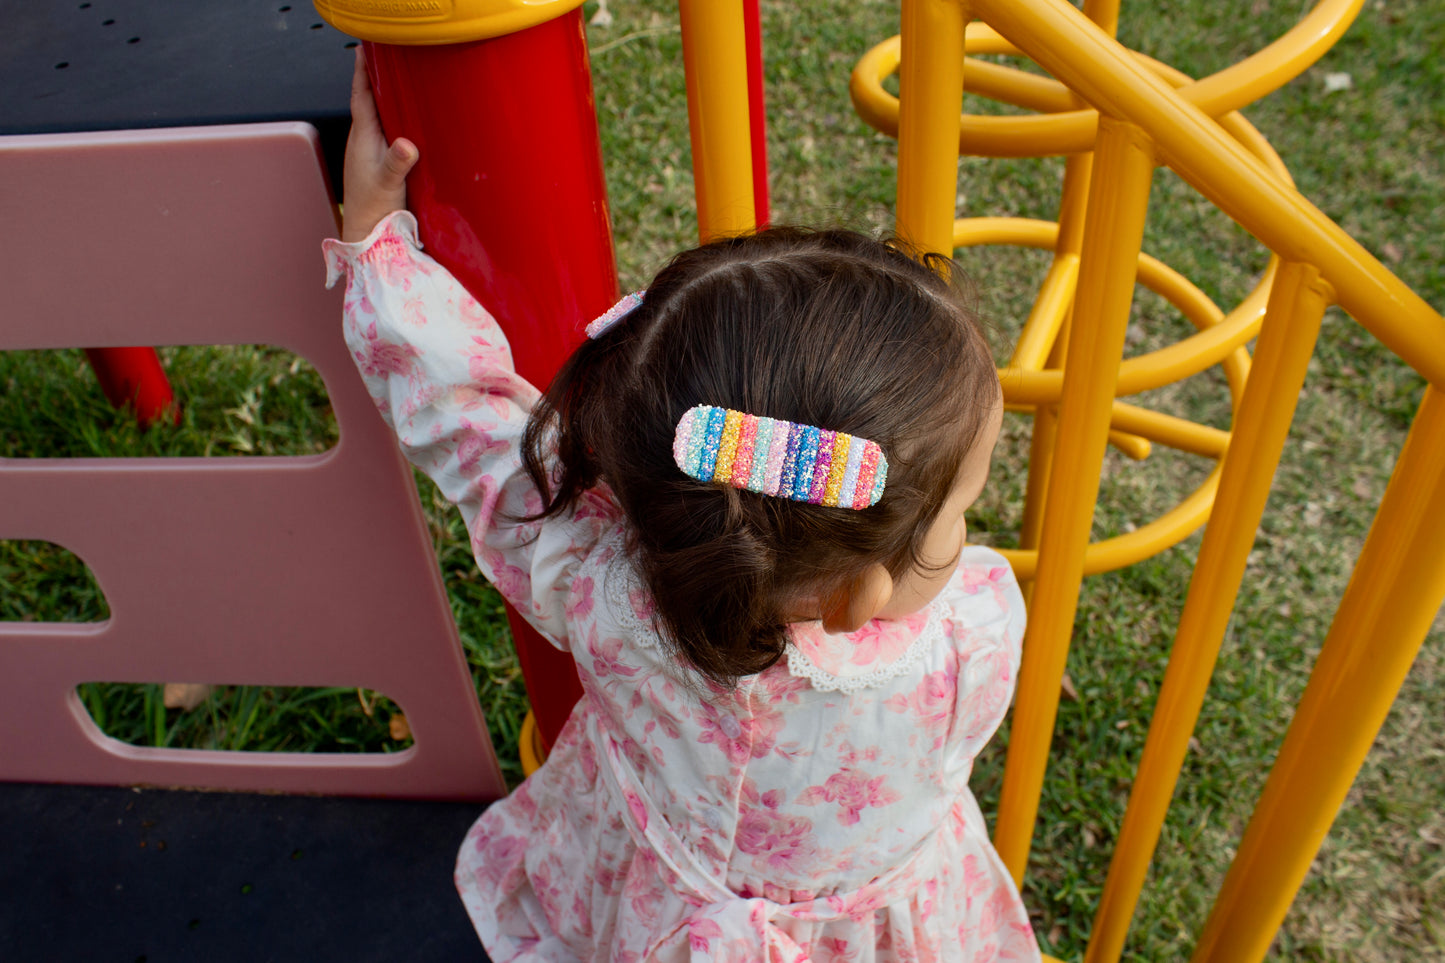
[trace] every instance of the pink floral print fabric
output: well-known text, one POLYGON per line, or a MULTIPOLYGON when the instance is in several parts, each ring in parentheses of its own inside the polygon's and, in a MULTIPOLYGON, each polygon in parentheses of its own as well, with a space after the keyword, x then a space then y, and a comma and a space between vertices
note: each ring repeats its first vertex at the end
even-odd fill
POLYGON ((409 459, 431 476, 463 513, 481 571, 549 640, 574 654, 585 691, 545 765, 510 796, 487 809, 468 833, 457 859, 456 887, 493 961, 615 961, 621 963, 864 961, 1038 961, 1039 953, 1018 893, 990 844, 982 815, 967 785, 973 760, 1005 715, 1019 663, 1024 609, 1013 575, 1002 558, 986 548, 967 547, 945 592, 916 617, 872 623, 849 635, 828 635, 816 624, 795 625, 787 659, 729 689, 700 683, 673 659, 652 628, 650 603, 626 559, 621 517, 604 491, 592 492, 570 517, 522 525, 510 520, 540 505, 520 466, 519 437, 538 392, 512 371, 509 348, 497 324, 444 269, 419 251, 414 219, 399 211, 360 243, 325 242, 329 284, 346 277, 344 331, 358 368, 409 459))

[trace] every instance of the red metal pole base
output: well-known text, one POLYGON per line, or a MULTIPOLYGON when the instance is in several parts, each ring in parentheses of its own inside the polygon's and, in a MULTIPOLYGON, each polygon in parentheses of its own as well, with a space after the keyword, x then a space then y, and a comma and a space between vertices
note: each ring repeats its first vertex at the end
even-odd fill
MULTIPOLYGON (((518 372, 542 388, 582 337, 585 323, 605 311, 618 298, 617 279, 581 9, 518 33, 472 43, 438 46, 365 45, 371 80, 387 137, 406 136, 419 146, 420 161, 408 179, 408 206, 416 213, 426 247, 496 316, 509 338, 518 372)), ((519 658, 544 744, 549 748, 582 693, 573 662, 509 611, 519 658)))
POLYGON ((86 355, 105 395, 112 405, 119 408, 132 403, 137 422, 142 429, 164 420, 174 424, 178 419, 173 392, 155 350, 149 347, 85 348, 86 355))

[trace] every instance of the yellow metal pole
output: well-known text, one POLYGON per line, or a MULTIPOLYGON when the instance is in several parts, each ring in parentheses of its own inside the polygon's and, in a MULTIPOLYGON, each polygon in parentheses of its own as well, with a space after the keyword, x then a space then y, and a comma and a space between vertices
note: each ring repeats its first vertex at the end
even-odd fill
POLYGON ((1084 15, 1112 37, 1117 34, 1120 0, 1084 0, 1082 11, 1084 15))
POLYGON ((1065 365, 1054 463, 1047 491, 1048 510, 1041 535, 1038 570, 1014 716, 996 834, 997 849, 1016 880, 1021 880, 1029 851, 1083 571, 1121 354, 1130 310, 1154 164, 1153 147, 1139 128, 1108 118, 1100 118, 1074 317, 1088 335, 1070 339, 1065 365))
MULTIPOLYGON (((1052 466, 1052 458, 1057 436, 1057 407, 1053 405, 1039 405, 1035 409, 1031 436, 1024 509, 1020 525, 1019 548, 1024 551, 1037 551, 1043 526, 1044 510, 1052 466)), ((1015 571, 1027 606, 1032 609, 1034 582, 1032 576, 1021 575, 1015 571)))
POLYGON ((958 183, 958 118, 962 109, 966 8, 957 0, 904 0, 902 7, 901 60, 899 67, 900 103, 898 179, 896 213, 898 234, 920 251, 951 255, 958 183))
POLYGON ((1009 363, 1010 367, 1038 370, 1046 366, 1057 366, 1051 353, 1059 341, 1072 301, 1078 273, 1078 254, 1057 251, 1023 328, 1009 363))
POLYGON ((1255 963, 1263 958, 1387 714, 1445 597, 1445 396, 1433 386, 1427 390, 1306 689, 1192 959, 1194 963, 1255 963))
POLYGON ((1220 483, 1176 636, 1091 934, 1085 963, 1110 963, 1118 959, 1205 693, 1289 428, 1330 293, 1315 267, 1287 262, 1275 278, 1250 375, 1235 421, 1220 483))
MULTIPOLYGON (((1066 162, 1059 222, 1059 238, 1049 280, 1058 272, 1068 272, 1072 293, 1076 286, 1093 160, 1092 153, 1071 154, 1066 162)), ((1057 433, 1058 409, 1053 406, 1040 405, 1036 408, 1031 443, 1028 481, 1019 539, 1020 549, 1037 550, 1044 520, 1045 494, 1048 488, 1057 433)), ((1043 333, 1053 334, 1047 340, 1051 351, 1047 366, 1057 368, 1067 348, 1072 311, 1071 299, 1061 324, 1050 332, 1030 332, 1035 319, 1031 316, 1014 354, 1014 362, 1022 367, 1037 367, 1029 363, 1040 351, 1043 333)), ((1117 32, 1119 0, 1085 0, 1084 14, 1112 36, 1117 32)), ((1021 584, 1026 600, 1032 605, 1034 582, 1030 580, 1021 584)), ((1084 105, 1071 91, 1069 95, 1076 107, 1084 105)))
POLYGON ((753 190, 744 15, 741 0, 679 0, 692 153, 700 237, 703 242, 756 231, 753 190))
MULTIPOLYGON (((1046 367, 1058 369, 1067 348, 1073 300, 1077 285, 1093 160, 1092 153, 1072 155, 1066 162, 1055 255, 1045 287, 1026 325, 1014 354, 1013 363, 1024 368, 1039 367, 1031 363, 1040 354, 1047 353, 1046 367), (1053 309, 1050 283, 1057 275, 1060 283, 1067 277, 1068 291, 1056 297, 1068 299, 1060 306, 1063 316, 1059 325, 1045 330, 1041 309, 1053 309)), ((1035 412, 1031 443, 1025 505, 1020 527, 1019 546, 1025 550, 1037 549, 1044 518, 1045 495, 1048 489, 1057 427, 1057 407, 1050 405, 1038 405, 1035 412)), ((1021 588, 1032 606, 1033 581, 1024 581, 1021 588)))

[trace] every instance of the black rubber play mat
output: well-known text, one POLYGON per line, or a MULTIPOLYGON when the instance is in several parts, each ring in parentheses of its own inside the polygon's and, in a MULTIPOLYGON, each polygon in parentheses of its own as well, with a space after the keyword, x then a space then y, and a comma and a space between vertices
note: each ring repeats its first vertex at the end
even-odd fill
POLYGON ((312 962, 487 961, 450 879, 457 848, 482 805, 0 783, 0 959, 10 963, 92 961, 127 963, 308 961, 312 962))
POLYGON ((0 135, 306 120, 318 128, 335 188, 340 186, 340 164, 349 122, 349 93, 354 41, 323 22, 309 0, 19 0, 0 4, 0 135))

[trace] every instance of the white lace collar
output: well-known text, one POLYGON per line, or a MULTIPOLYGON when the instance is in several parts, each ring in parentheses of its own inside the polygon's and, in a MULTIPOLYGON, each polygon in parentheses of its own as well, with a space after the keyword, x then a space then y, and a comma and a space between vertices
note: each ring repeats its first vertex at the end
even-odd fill
POLYGON ((815 689, 850 694, 866 689, 879 687, 911 671, 944 636, 936 602, 906 619, 892 620, 874 619, 855 632, 844 634, 827 634, 818 621, 791 625, 787 660, 790 674, 807 679, 815 689))
MULTIPOLYGON (((852 634, 825 634, 819 621, 790 625, 786 663, 790 675, 807 680, 817 691, 850 693, 881 686, 911 671, 943 637, 942 621, 937 601, 917 613, 900 620, 873 620, 852 634)), ((652 600, 625 555, 625 536, 620 528, 604 537, 596 557, 601 570, 602 597, 607 600, 606 607, 625 631, 641 645, 654 649, 662 644, 652 620, 652 600)))

